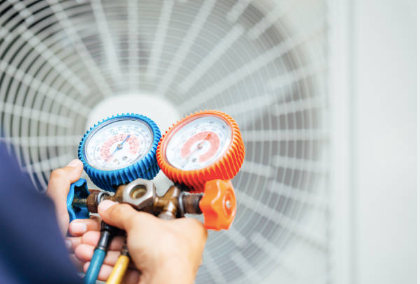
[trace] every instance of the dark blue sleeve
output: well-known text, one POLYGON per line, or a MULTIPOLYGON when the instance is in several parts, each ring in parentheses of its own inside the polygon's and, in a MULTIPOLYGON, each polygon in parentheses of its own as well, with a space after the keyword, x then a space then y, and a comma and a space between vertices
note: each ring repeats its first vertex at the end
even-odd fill
POLYGON ((0 283, 6 283, 10 284, 17 283, 82 283, 81 278, 77 275, 76 270, 71 262, 55 217, 53 202, 43 194, 36 192, 28 177, 21 172, 16 161, 8 155, 4 144, 0 142, 0 283))

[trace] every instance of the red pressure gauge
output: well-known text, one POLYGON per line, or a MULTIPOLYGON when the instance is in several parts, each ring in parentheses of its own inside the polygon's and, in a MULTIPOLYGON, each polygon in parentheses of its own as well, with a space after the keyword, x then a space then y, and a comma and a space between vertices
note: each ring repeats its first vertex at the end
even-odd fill
POLYGON ((186 117, 171 127, 163 136, 158 146, 157 153, 157 158, 159 166, 169 179, 175 182, 186 185, 193 191, 203 192, 207 181, 218 179, 225 180, 230 180, 237 174, 244 160, 245 151, 242 137, 237 124, 230 116, 222 112, 216 111, 200 111, 186 117))

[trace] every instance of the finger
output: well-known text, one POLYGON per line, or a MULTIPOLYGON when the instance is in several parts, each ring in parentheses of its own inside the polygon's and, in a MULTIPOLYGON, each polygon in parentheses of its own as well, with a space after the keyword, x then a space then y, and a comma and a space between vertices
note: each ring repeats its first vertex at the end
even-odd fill
MULTIPOLYGON (((92 231, 90 231, 83 235, 81 242, 84 244, 90 245, 96 247, 100 237, 100 232, 92 231)), ((124 245, 124 241, 125 237, 121 236, 117 236, 113 238, 109 247, 109 250, 120 251, 124 245)))
MULTIPOLYGON (((106 265, 102 265, 99 272, 98 276, 98 280, 102 281, 106 281, 111 273, 113 268, 112 266, 106 265)), ((91 262, 88 262, 84 264, 83 269, 85 273, 86 273, 89 267, 90 263, 91 262)))
POLYGON ((90 261, 93 256, 95 246, 93 246, 81 244, 82 245, 77 246, 75 249, 74 253, 75 255, 80 261, 85 262, 90 261))
POLYGON ((47 195, 52 199, 55 204, 59 225, 64 234, 67 230, 69 219, 66 202, 68 193, 70 188, 70 184, 77 181, 80 177, 83 170, 83 163, 79 160, 74 160, 65 167, 55 170, 51 174, 50 179, 48 185, 47 191, 47 195))
POLYGON ((76 182, 80 177, 83 170, 83 163, 79 160, 75 159, 69 163, 66 167, 54 170, 50 175, 50 179, 48 184, 47 193, 53 200, 57 205, 64 205, 60 207, 66 207, 66 201, 67 197, 70 187, 71 183, 76 182))
MULTIPOLYGON (((122 283, 129 284, 135 284, 139 282, 140 274, 140 272, 136 270, 132 269, 128 269, 123 279, 122 283)), ((112 271, 113 267, 108 265, 102 265, 98 276, 98 280, 102 281, 106 281, 110 275, 112 271)), ((90 262, 88 262, 84 264, 83 269, 86 274, 88 268, 90 264, 90 262)))
MULTIPOLYGON (((74 254, 79 261, 84 262, 90 262, 94 254, 95 246, 85 245, 83 244, 79 246, 76 249, 74 254)), ((117 262, 118 258, 120 255, 121 250, 108 250, 105 258, 103 263, 109 265, 113 266, 117 262)), ((131 268, 135 269, 136 267, 134 263, 130 261, 129 266, 129 268, 131 268)))
POLYGON ((151 221, 151 218, 155 219, 154 222, 159 219, 152 215, 147 213, 135 211, 130 205, 124 204, 119 204, 109 200, 104 200, 99 204, 98 208, 98 212, 101 217, 103 221, 110 225, 117 227, 126 231, 129 231, 133 225, 137 223, 141 223, 144 227, 148 227, 148 225, 151 221))
POLYGON ((66 246, 71 253, 74 252, 74 251, 78 245, 79 246, 82 242, 82 237, 67 237, 65 241, 66 242, 66 246))
MULTIPOLYGON (((87 262, 91 260, 93 256, 95 247, 89 245, 81 244, 81 245, 77 247, 75 251, 75 255, 79 260, 83 262, 87 262)), ((120 254, 120 251, 114 251, 108 250, 107 253, 103 263, 109 265, 115 265, 120 254)))
POLYGON ((77 219, 71 222, 69 226, 69 234, 75 237, 81 236, 85 233, 89 231, 100 231, 100 226, 101 228, 100 222, 100 218, 96 216, 93 216, 89 219, 77 219))

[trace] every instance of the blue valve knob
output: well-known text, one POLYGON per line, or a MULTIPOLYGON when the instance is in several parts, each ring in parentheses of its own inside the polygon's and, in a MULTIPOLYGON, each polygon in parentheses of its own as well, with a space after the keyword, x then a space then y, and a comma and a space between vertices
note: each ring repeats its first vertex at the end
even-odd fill
POLYGON ((70 220, 70 222, 74 220, 75 219, 85 219, 89 218, 89 212, 86 206, 73 206, 73 201, 75 197, 79 199, 86 199, 89 195, 90 193, 88 189, 87 182, 85 179, 79 179, 79 180, 71 184, 69 192, 67 198, 67 209, 69 214, 70 220))

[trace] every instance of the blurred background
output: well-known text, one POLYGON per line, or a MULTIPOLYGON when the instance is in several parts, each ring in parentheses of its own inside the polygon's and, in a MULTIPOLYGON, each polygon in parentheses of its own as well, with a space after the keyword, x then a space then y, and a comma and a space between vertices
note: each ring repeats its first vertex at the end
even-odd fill
MULTIPOLYGON (((230 231, 211 232, 196 283, 347 283, 351 284, 392 283, 414 283, 416 279, 416 6, 416 1, 344 0, 204 0, 124 1, 74 0, 20 1, 0 1, 0 137, 18 159, 23 170, 30 174, 35 190, 45 191, 50 172, 76 158, 78 144, 85 131, 95 123, 113 114, 130 112, 141 113, 156 121, 162 132, 178 119, 199 109, 217 109, 228 113, 238 122, 245 142, 246 156, 242 170, 234 180, 238 203, 237 217, 230 231)), ((170 182, 162 173, 155 179, 158 189, 164 190, 170 182)))

